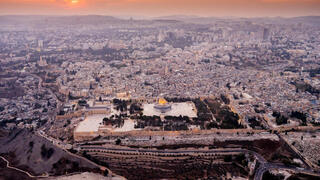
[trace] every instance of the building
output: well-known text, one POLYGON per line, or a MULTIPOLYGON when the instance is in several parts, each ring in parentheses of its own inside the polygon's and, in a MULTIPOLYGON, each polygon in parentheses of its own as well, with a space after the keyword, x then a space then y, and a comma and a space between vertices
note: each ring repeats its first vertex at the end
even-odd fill
POLYGON ((40 56, 38 63, 39 66, 47 66, 48 65, 46 60, 41 57, 43 56, 40 56))
POLYGON ((116 95, 118 99, 123 100, 129 100, 131 97, 131 93, 127 91, 125 92, 117 93, 116 95))
POLYGON ((265 41, 269 40, 270 34, 270 30, 268 28, 264 28, 263 33, 263 40, 265 41))
POLYGON ((165 113, 171 110, 171 104, 167 102, 164 98, 159 98, 158 103, 154 105, 154 109, 157 109, 155 110, 162 112, 160 113, 165 113))

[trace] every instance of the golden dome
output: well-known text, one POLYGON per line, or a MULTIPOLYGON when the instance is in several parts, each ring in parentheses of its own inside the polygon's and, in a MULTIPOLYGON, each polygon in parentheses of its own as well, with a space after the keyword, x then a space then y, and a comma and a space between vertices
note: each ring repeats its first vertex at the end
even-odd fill
POLYGON ((159 102, 158 100, 159 105, 164 105, 168 103, 164 98, 159 98, 159 102))

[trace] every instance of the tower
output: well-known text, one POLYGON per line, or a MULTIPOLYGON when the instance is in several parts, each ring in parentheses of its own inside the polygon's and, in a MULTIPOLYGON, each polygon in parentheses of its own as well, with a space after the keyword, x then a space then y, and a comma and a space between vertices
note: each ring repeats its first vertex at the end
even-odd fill
POLYGON ((263 33, 263 39, 264 41, 269 40, 270 32, 271 31, 267 28, 264 28, 263 33))
POLYGON ((167 62, 166 64, 164 72, 164 75, 167 76, 169 71, 167 62))
POLYGON ((43 48, 43 40, 38 40, 38 48, 41 49, 43 48))

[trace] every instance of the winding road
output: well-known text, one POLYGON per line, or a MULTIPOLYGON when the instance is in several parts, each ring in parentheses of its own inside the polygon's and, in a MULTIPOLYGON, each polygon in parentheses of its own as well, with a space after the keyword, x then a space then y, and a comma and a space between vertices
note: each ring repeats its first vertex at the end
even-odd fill
POLYGON ((46 175, 39 176, 35 176, 26 171, 20 169, 12 166, 11 167, 9 161, 2 156, 0 156, 1 159, 6 162, 6 167, 12 169, 23 173, 27 175, 31 178, 45 178, 49 177, 48 173, 46 173, 46 175))
POLYGON ((293 167, 287 167, 283 165, 272 163, 262 163, 260 167, 259 167, 255 173, 254 180, 262 180, 263 176, 264 173, 270 170, 288 170, 297 173, 301 173, 310 175, 319 177, 320 179, 320 173, 315 172, 310 169, 306 169, 293 167))

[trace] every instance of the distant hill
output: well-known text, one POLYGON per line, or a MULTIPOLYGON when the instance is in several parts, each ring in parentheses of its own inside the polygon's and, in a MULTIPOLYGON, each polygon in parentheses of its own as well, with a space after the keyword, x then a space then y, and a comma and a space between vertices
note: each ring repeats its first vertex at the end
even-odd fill
POLYGON ((289 21, 296 23, 304 23, 309 24, 316 25, 320 26, 320 16, 301 16, 303 17, 299 17, 289 18, 289 21))
POLYGON ((155 21, 153 22, 164 23, 172 24, 176 23, 180 23, 182 21, 170 19, 156 19, 152 21, 155 21))
POLYGON ((89 15, 85 16, 0 16, 0 24, 18 24, 22 25, 26 24, 26 25, 31 23, 34 24, 48 24, 55 25, 53 24, 62 25, 96 25, 102 24, 117 23, 122 23, 127 21, 129 20, 120 19, 110 16, 89 15))
POLYGON ((176 15, 172 16, 166 16, 154 18, 155 19, 171 20, 175 20, 187 22, 192 23, 202 23, 200 24, 206 23, 210 24, 219 21, 240 21, 238 22, 244 21, 261 22, 279 24, 285 24, 300 23, 314 25, 320 25, 320 16, 305 16, 289 18, 279 17, 261 17, 251 18, 231 17, 209 17, 189 16, 179 15, 176 15))
POLYGON ((29 15, 25 16, 19 15, 8 15, 6 16, 0 16, 0 25, 12 25, 16 26, 20 25, 22 26, 26 25, 43 26, 52 26, 75 25, 91 25, 95 26, 104 25, 124 25, 129 23, 134 24, 148 25, 157 24, 164 24, 187 23, 210 24, 218 22, 245 22, 256 22, 278 24, 295 24, 300 23, 312 25, 320 26, 320 16, 305 16, 289 18, 277 17, 263 17, 251 18, 229 17, 208 17, 188 16, 182 15, 166 16, 158 17, 150 19, 144 19, 134 20, 117 18, 112 16, 93 15, 73 16, 35 16, 29 15))
POLYGON ((184 20, 189 19, 200 18, 199 16, 185 15, 173 15, 171 16, 163 16, 152 18, 153 19, 159 19, 174 20, 184 20))
POLYGON ((173 19, 144 19, 146 20, 140 19, 136 20, 132 19, 123 19, 110 16, 93 15, 79 16, 19 16, 12 15, 8 16, 0 16, 0 30, 2 25, 7 25, 17 27, 25 27, 29 26, 42 28, 43 27, 58 26, 56 27, 73 26, 77 27, 82 26, 93 26, 95 27, 100 26, 107 27, 111 25, 125 26, 130 25, 138 25, 147 26, 156 25, 154 26, 161 25, 167 25, 165 24, 171 25, 181 23, 181 21, 173 19))

